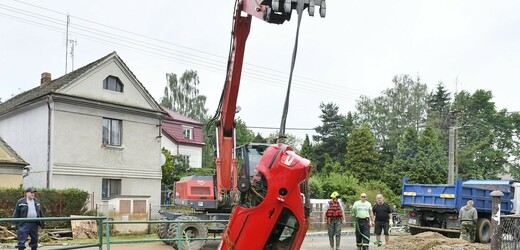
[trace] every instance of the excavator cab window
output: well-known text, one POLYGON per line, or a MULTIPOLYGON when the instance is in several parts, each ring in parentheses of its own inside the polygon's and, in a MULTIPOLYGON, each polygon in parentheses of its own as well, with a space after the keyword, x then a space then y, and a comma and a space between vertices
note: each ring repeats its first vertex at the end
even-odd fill
POLYGON ((261 158, 265 150, 269 145, 265 144, 251 143, 236 148, 236 156, 238 160, 238 173, 240 178, 244 178, 251 179, 255 173, 255 169, 261 158))
POLYGON ((297 219, 292 211, 287 208, 283 208, 283 209, 264 247, 264 250, 269 250, 290 249, 297 233, 299 228, 299 225, 297 219))

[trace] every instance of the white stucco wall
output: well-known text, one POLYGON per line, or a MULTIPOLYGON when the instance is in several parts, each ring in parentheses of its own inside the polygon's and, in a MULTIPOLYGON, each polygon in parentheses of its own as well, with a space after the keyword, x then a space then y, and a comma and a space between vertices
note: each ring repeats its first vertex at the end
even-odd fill
POLYGON ((179 145, 179 154, 182 155, 189 155, 190 157, 190 167, 193 168, 201 168, 202 153, 202 149, 203 148, 184 145, 179 145))
POLYGON ((145 93, 143 89, 140 88, 134 78, 127 72, 123 70, 123 66, 116 59, 112 59, 97 67, 91 72, 83 76, 75 82, 60 90, 60 93, 98 100, 104 100, 115 103, 119 103, 127 106, 140 107, 151 109, 152 107, 145 97, 145 93), (103 80, 111 75, 118 77, 124 86, 122 93, 120 92, 103 89, 103 80))
POLYGON ((89 192, 94 192, 95 204, 101 204, 101 182, 102 178, 122 179, 121 195, 151 195, 150 202, 154 204, 159 204, 160 200, 161 169, 160 160, 161 148, 160 139, 156 138, 159 132, 159 119, 147 118, 140 116, 119 112, 115 110, 107 110, 60 103, 56 103, 54 111, 55 123, 53 140, 54 144, 53 165, 54 187, 77 187, 78 185, 88 187, 89 192), (102 122, 104 117, 122 120, 122 147, 106 147, 102 145, 102 122), (89 183, 80 183, 84 181, 89 183))
POLYGON ((24 178, 24 186, 43 187, 47 187, 47 173, 48 165, 47 161, 48 145, 48 109, 45 101, 41 101, 28 107, 21 109, 6 116, 0 117, 0 134, 3 138, 25 161, 29 163, 31 168, 30 175, 24 178))
POLYGON ((201 147, 197 147, 185 145, 177 145, 174 141, 170 140, 167 136, 163 134, 161 142, 162 146, 163 147, 171 152, 172 155, 189 155, 190 157, 190 161, 189 163, 191 168, 201 168, 202 166, 202 149, 201 147))
POLYGON ((173 141, 168 138, 163 132, 162 134, 161 143, 161 147, 163 147, 171 152, 171 154, 176 155, 177 153, 177 144, 173 141))

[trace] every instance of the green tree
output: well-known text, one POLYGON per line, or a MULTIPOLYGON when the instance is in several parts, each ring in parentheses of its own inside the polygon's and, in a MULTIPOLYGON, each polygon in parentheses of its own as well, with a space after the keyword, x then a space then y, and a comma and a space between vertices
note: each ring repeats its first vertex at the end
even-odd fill
POLYGON ((451 100, 450 93, 446 89, 442 83, 438 83, 436 91, 431 93, 428 100, 427 123, 434 128, 437 134, 445 152, 448 152, 449 147, 448 143, 449 139, 448 135, 451 120, 450 117, 451 100))
POLYGON ((329 155, 330 154, 325 153, 324 158, 325 156, 325 163, 322 170, 322 173, 324 176, 329 175, 333 173, 341 173, 342 168, 343 168, 339 162, 335 162, 329 155))
POLYGON ((511 128, 513 123, 512 119, 505 110, 497 112, 494 102, 492 102, 492 91, 478 90, 473 94, 463 91, 457 94, 454 101, 453 106, 458 112, 457 147, 456 163, 459 176, 465 179, 474 178, 484 179, 485 178, 497 178, 499 174, 505 173, 504 167, 508 166, 510 156, 515 153, 513 141, 511 128))
POLYGON ((173 182, 180 180, 181 177, 186 176, 187 172, 189 168, 189 163, 187 160, 187 158, 182 155, 172 155, 171 152, 163 147, 162 152, 166 159, 166 162, 162 166, 162 179, 161 183, 170 189, 174 188, 173 187, 173 182))
POLYGON ((301 156, 312 161, 313 153, 313 147, 312 143, 311 143, 308 135, 306 134, 305 138, 300 151, 300 156, 301 156))
POLYGON ((202 122, 206 116, 207 110, 205 106, 206 98, 204 95, 200 95, 198 88, 200 82, 196 71, 190 70, 186 70, 179 79, 176 74, 167 73, 166 76, 168 83, 164 90, 164 95, 161 99, 161 105, 182 115, 202 122))
POLYGON ((259 133, 258 132, 253 140, 253 142, 258 143, 268 143, 266 139, 262 137, 263 136, 259 133))
POLYGON ((321 113, 320 117, 322 125, 315 128, 317 134, 313 136, 313 140, 317 142, 314 148, 314 154, 313 158, 315 162, 315 166, 319 172, 320 171, 325 162, 324 154, 327 152, 334 162, 342 162, 345 157, 345 153, 348 137, 352 131, 355 117, 350 112, 347 117, 339 113, 339 108, 336 104, 332 103, 325 104, 321 102, 320 107, 321 113))
POLYGON ((385 175, 389 186, 394 193, 400 193, 402 186, 402 179, 403 175, 408 175, 414 168, 417 164, 417 160, 419 149, 419 136, 418 132, 416 128, 409 128, 406 129, 402 138, 398 144, 397 151, 392 163, 393 164, 387 164, 385 168, 385 175))
POLYGON ((409 75, 402 75, 393 77, 393 82, 394 86, 382 92, 382 95, 373 99, 363 96, 358 101, 356 107, 362 122, 366 122, 374 132, 376 136, 376 144, 378 148, 382 148, 383 160, 390 163, 396 152, 400 137, 407 128, 413 127, 418 128, 422 126, 426 120, 426 115, 428 104, 428 95, 427 85, 421 82, 419 78, 413 80, 409 75))
POLYGON ((235 126, 236 140, 237 146, 238 146, 250 143, 254 140, 255 136, 254 132, 252 130, 248 129, 246 123, 239 118, 238 117, 235 121, 236 127, 235 126))
POLYGON ((361 180, 379 180, 383 178, 381 171, 382 169, 379 164, 378 156, 378 152, 375 147, 375 142, 374 137, 367 124, 364 124, 353 131, 348 140, 345 163, 347 172, 352 175, 361 180))
POLYGON ((512 126, 511 131, 512 139, 510 143, 511 147, 511 159, 507 167, 510 170, 508 171, 516 180, 520 179, 520 123, 520 113, 516 112, 510 113, 510 118, 512 126))
POLYGON ((447 155, 439 141, 437 135, 432 127, 428 126, 421 133, 418 146, 416 165, 413 169, 409 169, 407 173, 411 180, 416 183, 435 184, 447 183, 448 169, 447 155))

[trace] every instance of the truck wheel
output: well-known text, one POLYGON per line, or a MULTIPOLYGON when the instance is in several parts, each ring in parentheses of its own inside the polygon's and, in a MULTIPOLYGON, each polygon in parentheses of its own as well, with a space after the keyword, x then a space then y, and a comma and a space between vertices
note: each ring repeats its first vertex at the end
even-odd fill
MULTIPOLYGON (((181 247, 182 248, 178 249, 178 240, 168 241, 168 243, 172 245, 174 249, 183 250, 185 249, 196 250, 202 249, 206 242, 206 240, 190 240, 196 238, 207 238, 208 231, 204 223, 188 222, 191 220, 199 220, 199 218, 192 216, 180 216, 175 220, 182 220, 186 221, 179 224, 180 228, 181 236, 180 234, 181 242, 181 247)), ((170 223, 167 232, 167 238, 177 238, 177 223, 170 223)))
POLYGON ((421 233, 422 231, 421 229, 417 228, 409 227, 409 230, 411 235, 415 235, 421 233))
POLYGON ((491 237, 490 228, 491 227, 490 220, 487 218, 479 218, 478 221, 476 229, 476 240, 480 242, 481 243, 489 243, 490 241, 490 235, 491 237))
MULTIPOLYGON (((163 239, 167 237, 168 230, 169 224, 167 223, 158 223, 157 226, 157 234, 160 239, 163 239)), ((171 244, 167 241, 163 241, 164 243, 169 244, 171 244)))

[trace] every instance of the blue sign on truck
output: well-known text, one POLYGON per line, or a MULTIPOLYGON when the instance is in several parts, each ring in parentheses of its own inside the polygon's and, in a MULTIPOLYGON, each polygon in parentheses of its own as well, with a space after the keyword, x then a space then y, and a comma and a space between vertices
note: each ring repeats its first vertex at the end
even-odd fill
POLYGON ((477 210, 479 219, 476 226, 477 232, 477 240, 483 243, 490 242, 490 225, 492 205, 492 199, 490 192, 496 190, 501 190, 504 194, 501 198, 500 210, 502 214, 510 214, 519 212, 518 208, 520 199, 520 183, 508 180, 470 180, 462 182, 462 179, 457 179, 454 185, 438 184, 411 184, 408 177, 403 178, 402 200, 401 205, 406 208, 412 209, 408 214, 408 225, 412 235, 426 231, 436 231, 444 234, 450 237, 458 237, 460 233, 460 222, 458 215, 460 208, 466 205, 468 200, 473 200, 474 206, 477 210), (518 188, 518 192, 514 191, 518 188))

